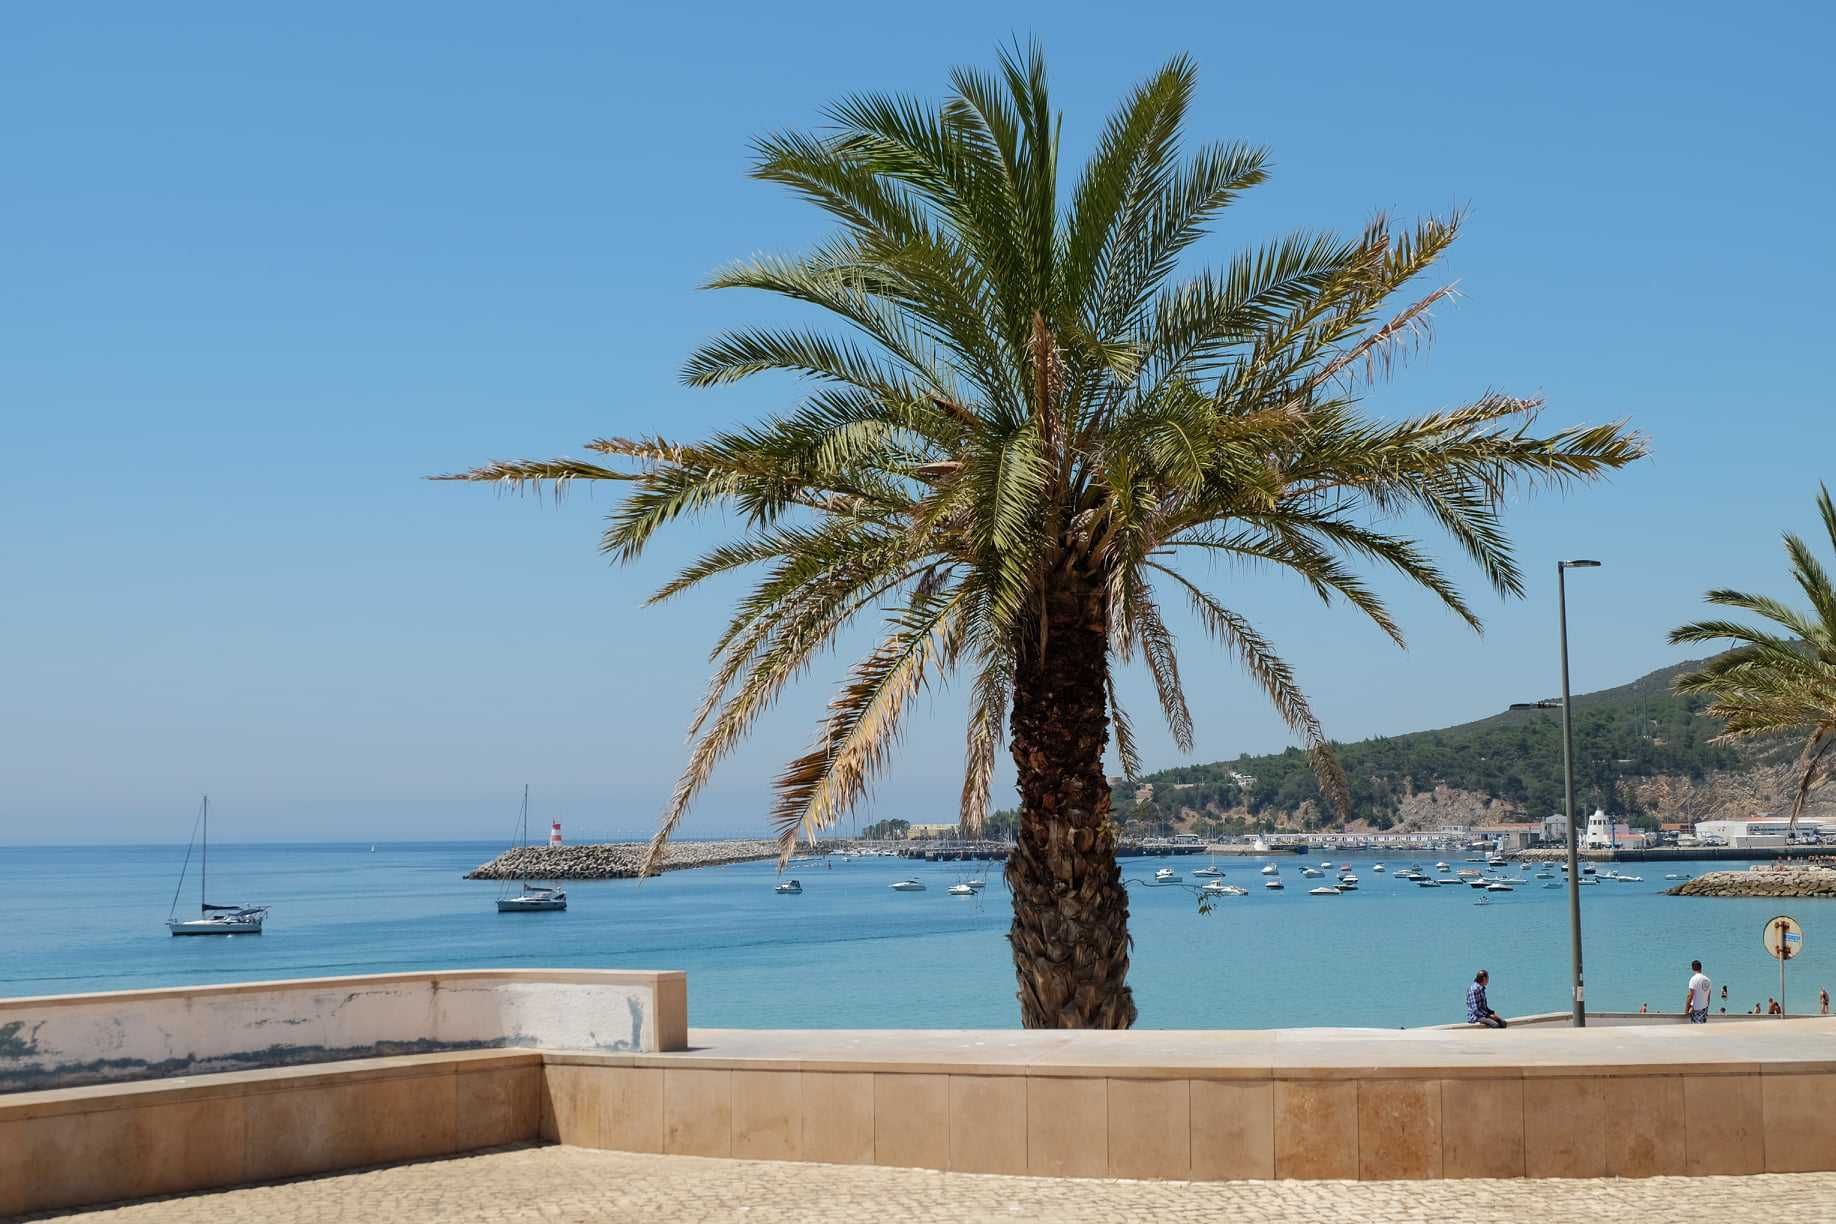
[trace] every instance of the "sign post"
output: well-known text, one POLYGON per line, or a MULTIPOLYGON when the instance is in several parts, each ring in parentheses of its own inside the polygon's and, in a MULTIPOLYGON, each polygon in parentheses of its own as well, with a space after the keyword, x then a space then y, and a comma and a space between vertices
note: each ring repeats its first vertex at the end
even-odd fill
POLYGON ((1762 932, 1763 943, 1766 949, 1779 963, 1779 1003, 1781 1014, 1785 1014, 1785 962, 1801 954, 1804 946, 1802 929, 1795 919, 1782 914, 1768 920, 1762 932))

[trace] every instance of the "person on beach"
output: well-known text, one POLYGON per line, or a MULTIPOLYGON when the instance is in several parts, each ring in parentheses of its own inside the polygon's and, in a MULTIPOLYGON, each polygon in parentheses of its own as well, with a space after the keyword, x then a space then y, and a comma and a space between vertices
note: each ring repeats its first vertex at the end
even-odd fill
POLYGON ((1688 1022, 1706 1024, 1708 1020, 1708 1010, 1713 992, 1712 982, 1702 971, 1702 966, 1700 960, 1693 960, 1691 964, 1692 974, 1687 986, 1685 1012, 1688 1022))
POLYGON ((1728 997, 1728 987, 1724 983, 1720 988, 1720 997, 1724 1004, 1728 997))
POLYGON ((1820 989, 1819 996, 1819 1014, 1825 1016, 1830 1015, 1830 999, 1828 989, 1820 989))
POLYGON ((1480 969, 1466 993, 1468 1023, 1499 1029, 1507 1028, 1505 1020, 1489 1007, 1486 992, 1489 975, 1485 969, 1480 969))
POLYGON ((1782 1006, 1774 999, 1769 996, 1767 1011, 1767 1015, 1783 1015, 1782 1006))

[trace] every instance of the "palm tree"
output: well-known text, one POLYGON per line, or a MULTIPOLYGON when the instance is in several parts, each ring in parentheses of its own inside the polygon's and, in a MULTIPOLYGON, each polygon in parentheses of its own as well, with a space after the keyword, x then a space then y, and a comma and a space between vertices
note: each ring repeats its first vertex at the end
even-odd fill
POLYGON ((1384 566, 1425 588, 1476 629, 1474 609, 1420 545, 1393 528, 1408 513, 1443 530, 1503 595, 1523 591, 1499 512, 1514 490, 1598 477, 1643 455, 1643 440, 1615 424, 1534 434, 1538 402, 1491 392, 1466 406, 1390 422, 1360 413, 1360 393, 1424 338, 1430 311, 1453 287, 1435 288, 1386 317, 1385 300, 1437 260, 1459 232, 1457 214, 1398 229, 1379 216, 1351 238, 1303 231, 1242 253, 1222 269, 1175 276, 1182 255, 1217 213, 1266 177, 1266 151, 1233 143, 1180 152, 1195 67, 1177 57, 1139 86, 1112 116, 1067 194, 1061 194, 1059 131, 1039 50, 1002 55, 996 71, 956 70, 943 105, 872 94, 833 105, 831 130, 762 138, 753 175, 789 188, 838 222, 840 231, 801 256, 748 259, 713 276, 712 287, 759 289, 821 310, 839 329, 757 328, 720 335, 687 359, 684 382, 708 388, 779 370, 809 380, 796 408, 701 442, 615 437, 588 444, 618 466, 572 460, 496 462, 455 477, 527 487, 594 479, 630 482, 602 540, 609 556, 630 562, 677 516, 719 508, 738 512, 738 537, 691 562, 653 597, 663 602, 737 569, 763 570, 714 645, 712 682, 691 725, 692 751, 652 843, 652 861, 715 768, 814 657, 863 616, 883 615, 885 633, 838 687, 810 747, 781 773, 771 816, 785 849, 844 818, 887 767, 916 695, 951 676, 966 677, 969 711, 960 822, 979 828, 1004 740, 1018 769, 1021 827, 1005 873, 1015 901, 1010 938, 1027 1027, 1128 1027, 1137 1013, 1126 980, 1130 940, 1104 761, 1112 727, 1123 772, 1138 773, 1139 741, 1117 698, 1116 668, 1141 659, 1178 748, 1190 750, 1193 730, 1163 599, 1178 598, 1265 692, 1344 811, 1347 791, 1314 711, 1271 642, 1186 562, 1201 559, 1293 572, 1325 601, 1342 598, 1400 644, 1401 631, 1354 563, 1384 566))
MULTIPOLYGON (((1727 729, 1718 741, 1786 735, 1804 738, 1795 770, 1797 781, 1789 825, 1792 834, 1811 791, 1827 777, 1836 740, 1836 586, 1802 537, 1788 531, 1783 537, 1792 575, 1811 607, 1807 613, 1770 597, 1726 589, 1711 590, 1704 598, 1711 604, 1754 613, 1783 628, 1787 636, 1732 620, 1704 620, 1681 626, 1669 634, 1671 644, 1732 642, 1734 648, 1673 682, 1676 692, 1711 697, 1706 713, 1723 721, 1727 729)), ((1817 505, 1832 548, 1836 551, 1836 511, 1827 486, 1821 486, 1817 505)))

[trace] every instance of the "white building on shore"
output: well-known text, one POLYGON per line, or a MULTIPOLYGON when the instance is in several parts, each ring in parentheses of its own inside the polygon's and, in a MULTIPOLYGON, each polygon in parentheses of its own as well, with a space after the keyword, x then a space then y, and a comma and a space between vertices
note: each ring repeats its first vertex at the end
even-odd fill
POLYGON ((1643 835, 1634 833, 1628 824, 1609 816, 1598 808, 1589 818, 1579 842, 1580 848, 1609 850, 1615 848, 1643 845, 1643 835))
MULTIPOLYGON (((1788 845, 1789 819, 1782 817, 1771 818, 1698 821, 1696 827, 1696 838, 1718 841, 1732 848, 1753 848, 1780 847, 1788 845)), ((1825 834, 1830 822, 1813 819, 1799 819, 1795 834, 1800 841, 1815 841, 1825 834)))

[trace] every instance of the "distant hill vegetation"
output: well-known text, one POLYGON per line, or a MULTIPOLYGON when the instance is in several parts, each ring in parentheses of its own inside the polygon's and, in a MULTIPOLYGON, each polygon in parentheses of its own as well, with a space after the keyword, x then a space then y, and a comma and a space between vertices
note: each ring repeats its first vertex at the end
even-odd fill
MULTIPOLYGON (((1420 822, 1419 797, 1442 788, 1462 793, 1469 808, 1476 803, 1505 808, 1532 820, 1563 809, 1560 710, 1540 709, 1503 713, 1462 725, 1335 745, 1349 780, 1356 822, 1379 829, 1420 822)), ((1656 820, 1648 796, 1691 787, 1716 774, 1762 764, 1782 750, 1780 744, 1738 748, 1709 742, 1722 727, 1700 713, 1703 700, 1679 697, 1669 690, 1674 676, 1699 664, 1685 663, 1653 672, 1625 686, 1575 696, 1576 803, 1589 808, 1599 803, 1646 825, 1656 820)), ((1342 823, 1323 796, 1304 752, 1292 749, 1279 754, 1238 756, 1235 760, 1175 767, 1145 776, 1135 800, 1127 783, 1118 787, 1116 810, 1119 821, 1188 828, 1212 834, 1284 827, 1330 827, 1342 823)))

